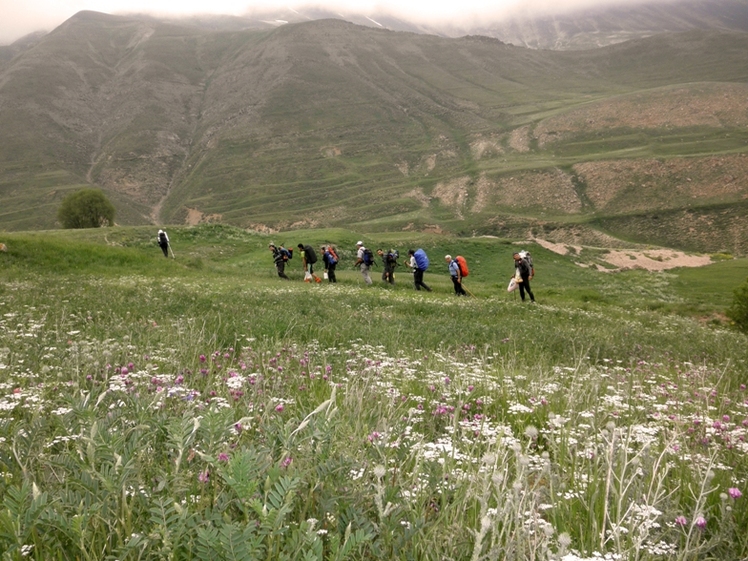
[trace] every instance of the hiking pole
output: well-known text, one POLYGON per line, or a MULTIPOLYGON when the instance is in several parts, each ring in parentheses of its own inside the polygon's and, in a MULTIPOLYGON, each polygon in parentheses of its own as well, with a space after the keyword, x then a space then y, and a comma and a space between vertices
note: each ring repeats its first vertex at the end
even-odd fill
POLYGON ((465 283, 460 283, 462 287, 471 297, 476 298, 476 296, 463 284, 465 283))
POLYGON ((175 259, 175 256, 170 244, 169 242, 168 244, 167 244, 170 251, 173 259, 175 259))

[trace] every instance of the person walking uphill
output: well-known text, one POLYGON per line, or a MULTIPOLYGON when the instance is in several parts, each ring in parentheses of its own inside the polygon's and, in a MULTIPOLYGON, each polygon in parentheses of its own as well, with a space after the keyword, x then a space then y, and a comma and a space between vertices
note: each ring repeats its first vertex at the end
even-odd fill
POLYGON ((300 243, 298 247, 302 252, 302 261, 305 272, 305 282, 310 282, 314 281, 319 283, 323 280, 314 274, 313 266, 317 261, 317 256, 313 248, 309 245, 305 245, 300 243))
POLYGON ((450 274, 451 279, 453 283, 456 295, 468 295, 462 286, 462 274, 461 270, 457 261, 452 259, 451 255, 446 255, 445 259, 448 265, 448 269, 450 274))
POLYGON ((534 295, 530 287, 530 281, 534 275, 534 268, 516 251, 513 256, 514 258, 516 272, 518 273, 519 277, 518 281, 521 299, 523 301, 525 301, 525 291, 529 295, 532 302, 535 302, 534 295))
POLYGON ((278 249, 273 243, 269 244, 269 248, 272 253, 275 266, 279 277, 287 280, 291 280, 287 276, 284 271, 285 265, 289 258, 289 252, 282 246, 278 249))
POLYGON ((357 241, 357 260, 354 265, 360 268, 361 273, 365 283, 368 285, 372 285, 372 280, 370 276, 370 269, 373 263, 373 255, 370 249, 365 248, 362 241, 357 241))
POLYGON ((426 291, 430 292, 432 291, 423 281, 424 274, 429 264, 428 258, 424 250, 419 248, 418 250, 414 250, 410 249, 408 252, 409 256, 409 266, 413 268, 415 289, 420 291, 422 286, 426 291))
POLYGON ((159 228, 157 236, 157 242, 159 246, 162 250, 164 256, 168 258, 169 254, 169 239, 167 233, 163 230, 159 228))

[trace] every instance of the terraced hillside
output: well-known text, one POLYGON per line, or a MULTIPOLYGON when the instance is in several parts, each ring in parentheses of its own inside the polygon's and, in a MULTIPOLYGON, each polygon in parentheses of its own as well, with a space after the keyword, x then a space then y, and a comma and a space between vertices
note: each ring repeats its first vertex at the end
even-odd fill
POLYGON ((553 52, 514 47, 486 37, 445 38, 362 27, 336 20, 315 21, 267 30, 222 31, 140 18, 83 12, 0 66, 0 229, 51 228, 61 197, 84 184, 102 187, 118 208, 118 222, 125 224, 223 222, 260 230, 355 224, 368 230, 429 230, 465 234, 534 235, 595 239, 605 234, 643 243, 664 243, 691 250, 748 253, 746 198, 748 150, 748 33, 699 31, 658 36, 587 51, 553 52))

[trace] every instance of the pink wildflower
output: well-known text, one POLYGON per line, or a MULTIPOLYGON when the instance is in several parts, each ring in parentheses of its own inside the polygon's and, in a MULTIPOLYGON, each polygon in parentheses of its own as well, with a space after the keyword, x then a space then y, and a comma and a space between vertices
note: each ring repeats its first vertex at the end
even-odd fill
POLYGON ((732 499, 736 499, 741 497, 742 496, 742 492, 737 488, 728 488, 728 494, 732 499))

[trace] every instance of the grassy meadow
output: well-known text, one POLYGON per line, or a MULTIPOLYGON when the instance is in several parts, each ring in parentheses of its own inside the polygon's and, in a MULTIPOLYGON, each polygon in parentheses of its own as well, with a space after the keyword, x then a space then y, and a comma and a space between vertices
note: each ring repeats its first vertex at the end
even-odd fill
POLYGON ((726 259, 700 269, 606 273, 576 265, 577 258, 498 238, 457 239, 413 233, 363 236, 368 247, 426 248, 432 262, 425 279, 434 292, 416 292, 406 271, 399 267, 395 286, 385 286, 373 269, 374 286, 367 287, 352 266, 359 234, 348 230, 310 230, 265 237, 228 226, 168 229, 175 258, 164 259, 150 227, 2 234, 9 252, 0 254, 0 559, 5 560, 391 559, 418 560, 745 559, 748 555, 748 340, 721 319, 736 287, 748 277, 747 259, 726 259), (268 242, 287 244, 335 242, 341 258, 337 284, 303 284, 300 255, 288 263, 289 282, 276 277, 268 242), (505 291, 513 269, 511 254, 521 246, 531 251, 535 259, 534 306, 505 291), (454 296, 443 254, 464 255, 470 264, 469 299, 454 296))

